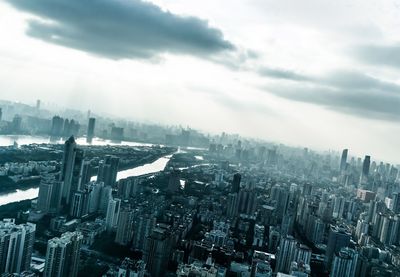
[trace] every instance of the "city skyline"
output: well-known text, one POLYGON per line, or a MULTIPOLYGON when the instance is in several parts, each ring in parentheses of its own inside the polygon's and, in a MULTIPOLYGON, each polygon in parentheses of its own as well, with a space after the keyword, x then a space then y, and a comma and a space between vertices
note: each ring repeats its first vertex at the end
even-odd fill
MULTIPOLYGON (((377 163, 381 162, 388 163, 399 164, 400 160, 398 161, 382 159, 373 155, 372 158, 370 153, 356 153, 351 150, 353 149, 339 149, 317 148, 310 148, 304 145, 284 144, 278 141, 271 141, 267 139, 263 139, 252 137, 244 137, 239 134, 231 134, 223 132, 214 134, 201 130, 190 129, 192 128, 190 126, 186 126, 187 130, 191 130, 199 133, 200 135, 209 137, 213 142, 224 135, 236 137, 240 140, 246 142, 253 143, 253 142, 270 145, 275 145, 275 147, 281 147, 279 146, 289 147, 294 149, 312 151, 319 154, 332 154, 335 156, 339 157, 341 152, 347 151, 346 157, 357 159, 361 159, 365 156, 369 156, 377 163)), ((71 112, 74 113, 80 113, 79 119, 91 115, 87 119, 87 131, 81 130, 78 136, 78 132, 81 126, 79 121, 75 118, 76 128, 79 128, 71 133, 86 140, 86 143, 92 144, 94 129, 89 128, 89 125, 94 124, 92 120, 96 120, 91 111, 89 110, 85 116, 85 111, 82 111, 65 108, 65 110, 49 106, 46 106, 49 104, 44 103, 44 107, 40 109, 41 117, 46 118, 52 114, 57 114, 52 118, 52 122, 58 121, 57 127, 51 125, 51 130, 49 130, 50 140, 58 137, 59 138, 63 136, 63 135, 67 138, 69 136, 63 133, 70 131, 64 127, 66 126, 72 127, 67 122, 71 121, 66 117, 66 125, 64 126, 64 118, 58 115, 71 112), (86 134, 86 137, 80 137, 85 134, 86 134), (89 134, 89 129, 91 130, 91 134, 89 134), (43 111, 46 115, 43 115, 43 111), (56 128, 59 131, 55 131, 56 128)), ((109 122, 119 121, 121 120, 128 124, 144 124, 142 125, 151 124, 148 126, 156 126, 156 128, 176 128, 175 132, 186 130, 183 126, 175 125, 170 126, 157 123, 147 122, 140 122, 130 121, 110 115, 106 115, 100 118, 105 119, 109 122)), ((42 101, 40 100, 35 101, 36 106, 29 106, 29 104, 18 102, 13 103, 6 101, 12 105, 16 103, 24 105, 26 107, 37 108, 37 103, 42 101)), ((25 114, 16 112, 13 117, 28 116, 25 114)), ((117 143, 121 143, 119 140, 124 138, 120 137, 121 138, 113 141, 117 143)), ((131 138, 126 137, 127 141, 123 142, 131 141, 135 143, 131 138)), ((56 139, 53 143, 60 143, 60 141, 56 139)), ((46 142, 46 138, 45 136, 41 138, 46 142)), ((341 163, 340 168, 346 165, 341 163)), ((97 137, 100 140, 105 138, 97 137)), ((84 121, 82 126, 86 126, 84 121)), ((8 117, 12 114, 8 113, 8 117)), ((18 139, 14 141, 18 143, 18 139)), ((168 144, 168 140, 164 142, 168 144)), ((38 138, 40 141, 40 136, 38 138)), ((343 152, 341 156, 343 157, 343 152)))
POLYGON ((39 98, 44 102, 56 102, 83 110, 90 109, 99 113, 105 112, 140 121, 147 120, 164 124, 181 124, 214 133, 225 132, 322 150, 347 148, 358 155, 371 155, 373 159, 399 162, 397 144, 400 138, 400 89, 396 75, 400 64, 395 54, 399 50, 395 40, 398 7, 394 1, 338 1, 332 3, 310 0, 295 3, 251 0, 247 1, 204 1, 200 4, 192 1, 171 0, 146 2, 136 1, 96 1, 91 3, 91 10, 78 1, 36 1, 34 5, 27 1, 19 0, 0 3, 0 29, 5 36, 0 45, 2 98, 33 103, 39 98), (78 15, 89 19, 90 24, 73 18, 74 11, 79 11, 78 15), (132 19, 137 12, 143 14, 142 21, 132 19), (111 24, 105 30, 101 25, 102 20, 111 24), (86 39, 79 44, 76 39, 84 35, 86 39), (135 23, 139 28, 125 28, 135 23), (53 12, 62 8, 63 15, 53 12), (98 11, 99 17, 94 16, 93 10, 98 11), (172 30, 164 26, 170 22, 172 30))
POLYGON ((0 191, 0 275, 20 277, 392 277, 400 277, 400 42, 398 38, 400 5, 396 0, 98 0, 0 0, 0 191))

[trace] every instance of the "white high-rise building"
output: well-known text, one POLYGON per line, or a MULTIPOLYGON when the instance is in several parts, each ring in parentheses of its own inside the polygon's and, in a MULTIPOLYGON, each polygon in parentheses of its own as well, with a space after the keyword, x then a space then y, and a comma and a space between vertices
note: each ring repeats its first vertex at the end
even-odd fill
POLYGON ((279 272, 283 272, 288 273, 290 269, 291 262, 297 248, 297 243, 296 239, 291 236, 287 236, 287 237, 281 239, 278 252, 277 261, 276 271, 279 272))
POLYGON ((87 185, 88 195, 88 211, 90 214, 93 213, 98 212, 100 206, 101 194, 102 190, 104 187, 104 183, 102 182, 91 182, 87 185))
POLYGON ((118 222, 118 216, 119 218, 121 200, 117 198, 113 199, 110 199, 108 203, 108 206, 106 216, 106 225, 107 231, 111 231, 116 229, 118 222))
POLYGON ((47 246, 45 268, 43 277, 73 277, 77 276, 80 256, 80 248, 83 237, 79 232, 69 232, 62 234, 61 238, 54 238, 49 240, 47 246))
POLYGON ((332 264, 331 275, 329 276, 335 277, 344 276, 351 277, 355 276, 357 264, 358 254, 354 249, 351 249, 347 247, 345 247, 340 250, 335 256, 332 264))
POLYGON ((14 219, 3 219, 0 223, 0 273, 20 273, 26 270, 29 270, 35 237, 36 225, 31 223, 16 225, 14 219))

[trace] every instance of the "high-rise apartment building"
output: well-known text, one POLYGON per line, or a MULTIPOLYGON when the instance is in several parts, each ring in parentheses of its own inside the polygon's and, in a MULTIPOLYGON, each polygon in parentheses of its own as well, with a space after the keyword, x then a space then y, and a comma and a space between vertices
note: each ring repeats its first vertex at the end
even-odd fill
POLYGON ((158 277, 164 276, 168 261, 171 250, 171 239, 170 235, 169 226, 162 224, 158 224, 153 230, 151 235, 146 238, 145 246, 144 248, 143 259, 147 266, 146 266, 148 271, 152 277, 158 277))
POLYGON ((79 232, 68 232, 61 235, 61 237, 54 238, 49 240, 47 246, 45 266, 43 277, 73 277, 77 276, 79 264, 80 254, 80 248, 83 237, 79 232))
POLYGON ((331 264, 335 254, 341 250, 341 248, 349 246, 351 237, 351 233, 348 232, 344 227, 331 225, 328 237, 327 250, 326 249, 325 263, 329 268, 331 264))
POLYGON ((343 172, 346 168, 347 159, 348 155, 348 149, 344 149, 341 156, 340 167, 340 171, 343 172))
POLYGON ((127 245, 131 242, 133 233, 133 219, 134 213, 132 209, 128 206, 123 206, 120 211, 118 221, 116 233, 115 242, 121 245, 127 245))
POLYGON ((362 167, 362 171, 360 177, 360 184, 366 184, 368 181, 369 174, 371 161, 370 158, 370 156, 366 155, 363 162, 362 167))
POLYGON ((62 196, 63 202, 67 202, 71 186, 72 179, 74 166, 75 156, 76 152, 75 151, 77 145, 73 136, 72 136, 67 140, 65 141, 64 148, 63 158, 61 168, 60 179, 63 183, 63 189, 62 196))
POLYGON ((232 183, 232 187, 231 192, 235 193, 239 193, 241 180, 241 174, 237 173, 235 174, 234 174, 232 183))
POLYGON ((20 273, 26 270, 29 270, 35 237, 36 225, 31 223, 16 225, 14 219, 3 219, 0 223, 0 273, 20 273))
POLYGON ((149 236, 156 225, 156 219, 154 215, 152 214, 147 213, 139 216, 135 219, 134 226, 133 237, 133 241, 132 245, 134 249, 141 250, 143 250, 144 246, 144 243, 147 237, 149 236))
POLYGON ((280 243, 278 252, 277 261, 276 271, 279 272, 283 272, 287 273, 289 272, 291 263, 297 247, 297 243, 296 239, 291 236, 287 236, 287 237, 282 238, 280 243))
POLYGON ((115 156, 107 155, 104 160, 99 163, 98 175, 97 176, 97 181, 104 182, 105 186, 109 186, 114 187, 116 182, 118 170, 119 162, 119 158, 115 156))
POLYGON ((52 124, 51 128, 50 135, 54 137, 58 137, 62 136, 63 129, 64 125, 64 119, 59 116, 54 116, 52 119, 52 124))
POLYGON ((354 277, 356 274, 357 263, 358 255, 356 250, 345 247, 340 250, 335 256, 333 260, 330 277, 340 277, 344 276, 349 277, 354 277))
POLYGON ((61 206, 61 204, 62 182, 58 181, 53 174, 50 174, 42 176, 41 181, 39 188, 39 192, 37 204, 37 209, 45 213, 55 213, 59 211, 61 206))
POLYGON ((106 227, 107 231, 114 231, 117 226, 118 222, 119 215, 120 211, 121 200, 116 198, 114 199, 110 199, 108 203, 108 206, 106 214, 106 227))
POLYGON ((94 136, 95 124, 96 119, 94 118, 89 118, 87 134, 87 142, 90 143, 92 142, 94 136))

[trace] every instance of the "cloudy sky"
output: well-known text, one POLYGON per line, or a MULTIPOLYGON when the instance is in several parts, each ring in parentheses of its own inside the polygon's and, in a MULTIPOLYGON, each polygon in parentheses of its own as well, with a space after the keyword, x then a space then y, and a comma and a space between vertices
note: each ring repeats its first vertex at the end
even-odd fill
POLYGON ((400 3, 395 0, 201 0, 154 0, 150 1, 130 0, 2 0, 0 4, 0 82, 1 98, 32 103, 39 98, 45 102, 102 112, 137 120, 186 125, 214 133, 223 131, 322 150, 349 148, 352 153, 359 155, 369 154, 376 158, 400 163, 400 3))

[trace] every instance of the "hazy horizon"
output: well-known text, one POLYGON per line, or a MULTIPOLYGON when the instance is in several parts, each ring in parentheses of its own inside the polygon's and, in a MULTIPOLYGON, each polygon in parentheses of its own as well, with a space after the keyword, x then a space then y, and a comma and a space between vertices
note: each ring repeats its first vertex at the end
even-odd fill
POLYGON ((0 82, 1 98, 33 104, 37 99, 81 110, 91 110, 133 120, 186 126, 216 134, 223 131, 285 144, 321 150, 349 148, 356 155, 371 155, 372 159, 399 162, 400 120, 399 45, 396 36, 400 23, 398 16, 399 7, 396 1, 334 1, 305 0, 300 2, 260 0, 207 1, 157 0, 144 2, 137 0, 125 1, 29 0, 7 0, 0 3, 0 30, 4 37, 0 41, 0 82))

